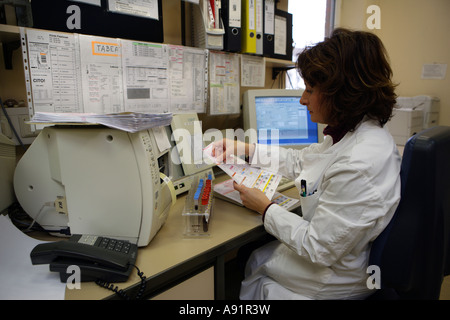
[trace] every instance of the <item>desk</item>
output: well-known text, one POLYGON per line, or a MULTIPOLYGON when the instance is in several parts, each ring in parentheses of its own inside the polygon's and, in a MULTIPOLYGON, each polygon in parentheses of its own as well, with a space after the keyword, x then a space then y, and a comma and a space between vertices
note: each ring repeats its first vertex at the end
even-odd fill
MULTIPOLYGON (((144 298, 151 298, 156 295, 211 267, 214 267, 214 299, 225 299, 225 255, 250 242, 259 239, 267 234, 262 224, 260 215, 247 209, 216 198, 210 224, 211 236, 206 238, 183 238, 184 224, 181 213, 184 206, 186 194, 178 197, 177 201, 170 211, 167 221, 148 246, 139 249, 136 265, 144 274, 147 278, 147 285, 144 298)), ((115 294, 91 282, 81 283, 81 289, 66 290, 65 299, 111 299, 118 298, 115 294)), ((120 288, 125 290, 133 297, 137 291, 140 280, 134 270, 127 282, 115 284, 120 288)), ((296 192, 294 188, 284 192, 287 196, 295 197, 296 192)), ((218 180, 222 180, 221 176, 218 180)))

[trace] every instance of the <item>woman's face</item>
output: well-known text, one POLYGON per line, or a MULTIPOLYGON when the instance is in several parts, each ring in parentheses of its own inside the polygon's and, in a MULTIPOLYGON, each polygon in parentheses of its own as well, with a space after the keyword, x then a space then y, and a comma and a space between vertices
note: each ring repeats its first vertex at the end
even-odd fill
POLYGON ((305 89, 300 100, 301 104, 306 106, 310 114, 311 121, 318 123, 327 124, 326 117, 324 110, 320 93, 318 87, 312 87, 305 83, 306 88, 305 89))

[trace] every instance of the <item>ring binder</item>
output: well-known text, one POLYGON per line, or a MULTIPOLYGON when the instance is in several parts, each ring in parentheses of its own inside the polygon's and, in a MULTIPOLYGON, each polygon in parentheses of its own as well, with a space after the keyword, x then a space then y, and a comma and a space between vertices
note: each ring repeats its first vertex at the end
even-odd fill
POLYGON ((242 34, 241 25, 241 0, 222 0, 221 5, 221 9, 225 32, 224 37, 224 50, 231 52, 241 52, 241 32, 242 34))
POLYGON ((255 0, 242 0, 242 45, 241 52, 244 53, 256 54, 256 25, 255 0))
POLYGON ((33 28, 72 33, 76 33, 117 38, 126 38, 144 41, 164 43, 163 21, 162 0, 154 1, 158 4, 157 12, 158 18, 156 19, 139 16, 133 16, 107 10, 107 1, 102 1, 100 6, 90 4, 86 2, 63 0, 33 0, 31 4, 33 19, 33 28), (69 29, 67 22, 68 17, 67 10, 70 5, 77 5, 81 12, 79 16, 81 29, 69 29))
POLYGON ((263 22, 264 17, 263 0, 256 0, 255 5, 255 19, 256 41, 256 54, 258 55, 262 55, 263 53, 263 28, 264 20, 263 22))
POLYGON ((275 9, 275 29, 274 48, 274 52, 272 56, 274 58, 291 61, 293 49, 292 44, 292 14, 281 10, 275 9))
POLYGON ((262 0, 264 1, 263 32, 263 56, 268 57, 272 57, 274 50, 274 28, 275 28, 274 24, 275 4, 275 0, 262 0))

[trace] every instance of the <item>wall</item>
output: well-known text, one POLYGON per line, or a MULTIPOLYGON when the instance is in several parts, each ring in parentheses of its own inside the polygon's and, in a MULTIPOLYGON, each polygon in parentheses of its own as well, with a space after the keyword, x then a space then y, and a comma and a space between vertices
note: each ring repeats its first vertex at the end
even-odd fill
POLYGON ((336 25, 367 31, 366 20, 371 15, 366 13, 367 7, 372 4, 378 5, 381 10, 381 28, 373 31, 383 40, 389 54, 394 74, 394 81, 399 84, 396 92, 400 96, 431 95, 439 98, 441 107, 440 118, 440 125, 450 125, 450 67, 447 71, 446 77, 442 80, 421 80, 422 64, 435 63, 450 64, 450 38, 448 34, 450 30, 450 20, 448 16, 450 9, 450 1, 444 0, 337 0, 337 10, 336 25))

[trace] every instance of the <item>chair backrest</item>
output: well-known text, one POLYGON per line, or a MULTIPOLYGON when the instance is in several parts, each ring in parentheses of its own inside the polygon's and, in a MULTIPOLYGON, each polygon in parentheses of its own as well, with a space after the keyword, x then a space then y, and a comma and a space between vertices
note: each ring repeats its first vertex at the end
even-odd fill
POLYGON ((407 143, 404 150, 401 168, 401 200, 394 216, 387 228, 379 235, 372 245, 369 264, 380 266, 381 286, 381 291, 395 291, 399 299, 438 299, 443 278, 450 273, 450 127, 439 126, 422 131, 411 138, 407 143))

